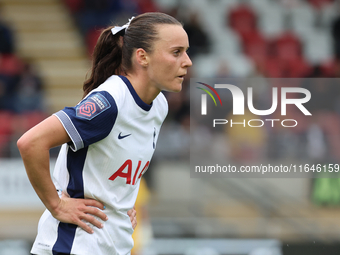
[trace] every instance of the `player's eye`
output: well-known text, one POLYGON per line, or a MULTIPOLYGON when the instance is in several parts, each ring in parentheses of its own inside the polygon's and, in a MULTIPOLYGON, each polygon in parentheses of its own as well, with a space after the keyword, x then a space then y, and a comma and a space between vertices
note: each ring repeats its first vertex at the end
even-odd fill
POLYGON ((176 56, 179 56, 180 52, 180 50, 176 50, 172 53, 176 56))

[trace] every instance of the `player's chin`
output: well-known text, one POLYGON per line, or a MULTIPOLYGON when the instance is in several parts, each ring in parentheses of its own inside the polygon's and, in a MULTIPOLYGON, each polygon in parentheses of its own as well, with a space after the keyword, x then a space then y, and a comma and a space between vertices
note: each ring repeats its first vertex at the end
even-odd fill
POLYGON ((163 89, 162 89, 163 91, 172 92, 180 92, 182 89, 182 85, 183 79, 180 79, 176 78, 175 80, 170 83, 166 84, 163 84, 163 89))
POLYGON ((179 81, 177 80, 171 88, 171 90, 169 91, 174 92, 179 92, 183 89, 182 88, 183 79, 179 79, 179 81))
POLYGON ((181 92, 182 88, 182 86, 180 86, 180 88, 173 89, 171 92, 175 92, 176 93, 181 92))

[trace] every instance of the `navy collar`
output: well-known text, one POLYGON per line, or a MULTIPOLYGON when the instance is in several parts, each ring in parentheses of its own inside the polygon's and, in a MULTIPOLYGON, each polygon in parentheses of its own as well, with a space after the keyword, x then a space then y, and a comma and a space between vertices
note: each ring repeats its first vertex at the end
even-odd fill
POLYGON ((127 86, 137 105, 143 109, 143 110, 148 111, 151 109, 153 103, 150 104, 150 105, 144 102, 138 95, 130 82, 125 76, 119 75, 119 76, 124 82, 127 86))

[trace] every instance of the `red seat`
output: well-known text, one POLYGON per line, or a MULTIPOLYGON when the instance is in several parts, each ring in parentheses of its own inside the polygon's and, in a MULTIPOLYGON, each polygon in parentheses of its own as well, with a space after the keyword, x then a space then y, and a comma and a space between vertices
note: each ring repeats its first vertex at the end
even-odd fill
POLYGON ((269 43, 268 42, 260 32, 256 30, 244 34, 242 38, 243 42, 244 52, 250 57, 257 63, 261 63, 265 61, 265 60, 268 56, 269 43))
POLYGON ((14 114, 8 111, 0 111, 0 135, 8 136, 12 134, 13 128, 13 122, 14 114))
POLYGON ((300 57, 295 59, 287 60, 285 64, 287 69, 287 77, 292 78, 302 78, 307 76, 312 70, 312 68, 307 62, 304 58, 300 57))
POLYGON ((308 0, 308 2, 314 6, 314 7, 318 9, 322 9, 323 7, 324 6, 329 4, 335 1, 333 0, 308 0))
POLYGON ((81 9, 83 5, 83 0, 64 0, 64 2, 65 4, 72 13, 76 13, 81 10, 81 9))
POLYGON ((0 111, 0 157, 2 156, 7 145, 11 138, 11 136, 13 132, 14 125, 13 124, 13 120, 14 116, 13 113, 12 113, 8 111, 0 111))
POLYGON ((30 129, 44 120, 47 116, 46 114, 41 112, 36 111, 34 112, 28 112, 23 114, 22 113, 23 123, 25 126, 25 131, 30 129))
POLYGON ((311 67, 302 57, 290 60, 283 60, 279 58, 270 58, 266 60, 265 65, 265 74, 267 77, 278 78, 299 78, 306 77, 311 71, 311 67))
POLYGON ((300 58, 302 54, 301 53, 301 43, 298 37, 294 35, 294 34, 290 32, 286 32, 277 38, 273 41, 273 45, 275 50, 275 55, 279 58, 283 60, 291 60, 296 58, 300 58))
POLYGON ((90 29, 86 36, 86 42, 89 55, 92 56, 94 49, 100 35, 102 30, 100 29, 90 29))
POLYGON ((229 12, 229 23, 230 27, 239 33, 242 34, 256 29, 256 16, 252 9, 247 5, 245 5, 241 4, 229 12))
POLYGON ((265 60, 264 67, 265 76, 271 78, 281 78, 285 77, 284 72, 285 74, 285 67, 283 61, 277 58, 269 58, 265 60))
POLYGON ((154 1, 152 0, 137 0, 137 2, 140 13, 151 12, 155 12, 159 11, 159 10, 156 5, 154 1))
POLYGON ((337 76, 337 73, 340 67, 340 62, 333 59, 334 60, 331 60, 321 64, 321 69, 323 76, 328 77, 333 77, 337 76))
POLYGON ((16 55, 12 54, 2 54, 4 55, 0 55, 0 72, 1 74, 10 75, 16 75, 20 73, 22 71, 23 67, 23 63, 16 55))

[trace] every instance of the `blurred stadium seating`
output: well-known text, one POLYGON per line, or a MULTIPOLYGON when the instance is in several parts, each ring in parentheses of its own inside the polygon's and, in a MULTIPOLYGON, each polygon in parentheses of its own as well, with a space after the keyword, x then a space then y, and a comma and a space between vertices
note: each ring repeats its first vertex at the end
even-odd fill
MULTIPOLYGON (((20 160, 15 144, 19 136, 50 114, 67 106, 74 105, 81 99, 83 82, 90 66, 91 54, 102 28, 113 23, 124 24, 130 16, 149 11, 160 11, 168 13, 179 19, 190 32, 191 56, 194 64, 180 94, 165 93, 169 101, 170 111, 162 130, 154 160, 145 176, 152 191, 152 197, 149 209, 155 237, 176 238, 188 237, 195 238, 275 238, 287 243, 304 242, 312 240, 319 242, 339 242, 340 227, 338 220, 340 198, 337 183, 331 192, 337 198, 328 203, 328 198, 315 205, 312 192, 314 181, 310 179, 267 179, 263 180, 245 179, 190 179, 188 174, 190 138, 188 125, 189 113, 189 78, 257 77, 268 78, 340 77, 339 58, 336 52, 337 39, 335 25, 340 18, 340 6, 336 0, 133 0, 126 1, 119 0, 0 0, 0 176, 5 176, 10 164, 17 167, 20 160)), ((0 239, 23 238, 30 242, 34 239, 36 223, 42 208, 38 206, 30 210, 25 207, 23 213, 17 208, 0 206, 0 239), (26 231, 19 231, 22 220, 9 225, 9 221, 27 214, 26 231)), ((316 133, 321 132, 331 140, 338 135, 339 105, 327 110, 324 118, 332 119, 326 127, 316 127, 316 133)), ((288 143, 309 134, 287 134, 284 138, 268 133, 279 145, 267 154, 286 155, 293 151, 288 143)), ((0 244, 0 255, 4 246, 13 246, 12 242, 0 244)), ((273 253, 258 252, 250 255, 277 255, 273 253)), ((21 185, 9 178, 8 186, 21 185)), ((331 146, 333 151, 337 150, 336 138, 331 146)))

